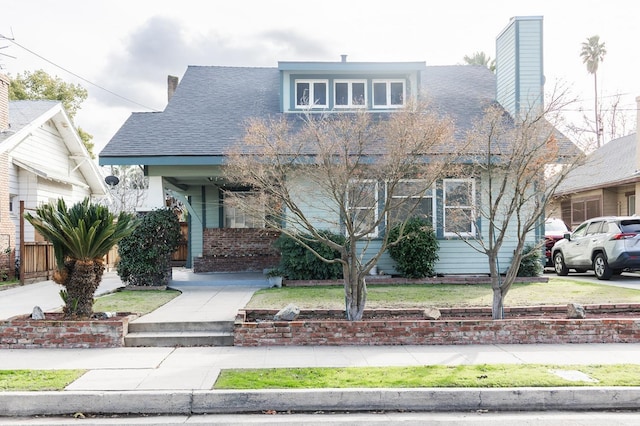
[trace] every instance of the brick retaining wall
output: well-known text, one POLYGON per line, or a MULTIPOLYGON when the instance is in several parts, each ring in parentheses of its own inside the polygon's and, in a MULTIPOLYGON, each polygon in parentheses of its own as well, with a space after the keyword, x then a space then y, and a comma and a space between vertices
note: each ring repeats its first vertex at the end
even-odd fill
MULTIPOLYGON (((81 320, 77 321, 61 320, 61 318, 40 320, 32 320, 29 316, 13 318, 0 322, 0 349, 61 348, 111 348, 124 346, 124 336, 128 330, 128 323, 137 316, 123 314, 104 320, 81 320)), ((55 314, 46 313, 46 317, 50 317, 55 314)))
MULTIPOLYGON (((292 321, 280 321, 264 320, 257 322, 246 320, 252 315, 252 311, 241 311, 234 327, 235 346, 336 345, 450 345, 467 344, 602 343, 640 343, 640 316, 632 318, 599 318, 589 319, 589 311, 597 312, 594 307, 587 307, 587 319, 565 319, 537 318, 493 320, 483 319, 430 320, 422 319, 393 319, 357 321, 304 319, 292 321)), ((460 315, 478 315, 471 309, 456 309, 460 315)), ((563 309, 566 313, 566 307, 544 307, 548 309, 563 309)), ((622 310, 631 309, 629 305, 619 305, 622 310)), ((533 310, 543 307, 528 307, 533 310)))

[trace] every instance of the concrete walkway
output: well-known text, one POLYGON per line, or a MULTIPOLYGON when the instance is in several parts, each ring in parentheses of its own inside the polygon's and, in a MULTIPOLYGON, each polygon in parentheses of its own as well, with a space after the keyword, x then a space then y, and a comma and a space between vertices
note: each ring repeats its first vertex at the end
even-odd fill
MULTIPOLYGON (((531 410, 556 409, 640 408, 640 388, 576 388, 510 389, 373 389, 278 391, 211 391, 221 369, 236 368, 390 366, 488 364, 496 363, 513 364, 531 363, 564 365, 581 364, 636 364, 640 362, 640 344, 580 344, 548 345, 375 346, 315 347, 209 347, 0 350, 0 369, 84 369, 88 371, 62 392, 0 392, 0 413, 13 416, 72 413, 76 411, 111 413, 163 413, 250 412, 264 410, 402 410, 454 408, 462 410, 491 409, 531 410)), ((181 295, 157 310, 135 321, 204 321, 233 319, 237 310, 243 307, 257 289, 269 286, 263 274, 194 274, 186 270, 175 270, 171 286, 182 291, 181 295)), ((56 309, 60 302, 57 285, 50 281, 0 292, 0 316, 5 318, 30 312, 36 303, 45 310, 56 309)), ((116 275, 108 272, 99 291, 106 292, 122 286, 116 275)))

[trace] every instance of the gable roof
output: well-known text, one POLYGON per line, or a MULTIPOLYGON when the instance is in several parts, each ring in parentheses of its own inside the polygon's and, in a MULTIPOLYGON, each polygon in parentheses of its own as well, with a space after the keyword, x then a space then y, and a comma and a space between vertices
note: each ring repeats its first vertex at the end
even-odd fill
MULTIPOLYGON (((276 68, 232 67, 220 66, 189 66, 164 112, 133 113, 99 154, 100 164, 183 164, 188 165, 205 164, 220 164, 225 154, 244 134, 246 120, 253 117, 280 116, 280 71, 276 68)), ((485 67, 464 65, 448 66, 427 66, 421 73, 420 79, 423 89, 438 111, 451 117, 456 122, 456 137, 462 138, 473 122, 482 116, 483 109, 495 100, 495 75, 485 67)))
POLYGON ((55 165, 49 167, 37 166, 29 162, 18 160, 13 162, 24 168, 30 167, 41 176, 77 185, 86 185, 90 187, 93 195, 106 195, 106 189, 98 166, 92 159, 60 102, 45 100, 21 100, 9 102, 9 129, 0 133, 0 152, 9 152, 17 146, 30 138, 34 131, 44 125, 47 121, 51 120, 60 134, 61 141, 65 146, 84 178, 85 182, 79 182, 64 178, 65 174, 56 169, 55 165))
POLYGON ((638 142, 636 132, 609 142, 587 156, 585 163, 571 171, 555 191, 556 196, 566 195, 575 192, 640 181, 640 172, 637 168, 636 157, 638 142))

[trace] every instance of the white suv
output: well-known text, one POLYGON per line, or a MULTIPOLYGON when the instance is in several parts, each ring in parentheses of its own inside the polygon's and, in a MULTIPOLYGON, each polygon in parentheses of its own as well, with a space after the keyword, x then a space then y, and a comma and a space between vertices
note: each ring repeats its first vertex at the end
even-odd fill
POLYGON ((555 243, 552 249, 552 256, 554 268, 557 275, 566 276, 571 268, 579 272, 584 272, 592 269, 599 280, 607 280, 625 270, 633 270, 640 269, 640 217, 632 216, 629 217, 600 217, 589 219, 577 227, 572 234, 566 233, 564 238, 555 243))

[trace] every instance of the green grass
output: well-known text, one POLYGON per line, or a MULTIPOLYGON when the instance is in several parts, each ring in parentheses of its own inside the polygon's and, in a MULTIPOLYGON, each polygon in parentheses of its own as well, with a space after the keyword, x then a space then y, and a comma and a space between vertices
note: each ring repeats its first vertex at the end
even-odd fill
POLYGON ((525 364, 519 365, 507 364, 483 365, 390 367, 309 368, 247 369, 237 369, 223 370, 214 386, 215 389, 301 389, 324 388, 412 388, 435 387, 476 387, 489 388, 512 387, 552 387, 575 386, 640 386, 640 365, 541 365, 525 364), (553 373, 553 370, 572 371, 580 371, 596 381, 579 381, 569 380, 553 373))
POLYGON ((4 287, 15 286, 13 285, 19 284, 19 280, 15 279, 11 280, 3 281, 0 281, 0 289, 2 289, 4 287))
POLYGON ((93 307, 93 312, 130 312, 140 314, 145 314, 151 312, 179 295, 180 291, 168 290, 123 290, 96 298, 93 307))
MULTIPOLYGON (((416 285, 371 285, 367 287, 367 308, 420 308, 430 306, 441 308, 450 307, 491 307, 492 293, 490 284, 418 284, 416 285)), ((563 305, 569 303, 591 304, 598 303, 640 303, 640 290, 582 282, 569 279, 551 277, 547 283, 515 283, 505 298, 505 306, 554 305, 563 305)), ((290 303, 295 303, 302 309, 344 309, 344 290, 342 286, 286 287, 272 288, 256 291, 246 308, 279 309, 290 303)))
POLYGON ((60 391, 84 374, 85 370, 0 370, 0 391, 60 391))

